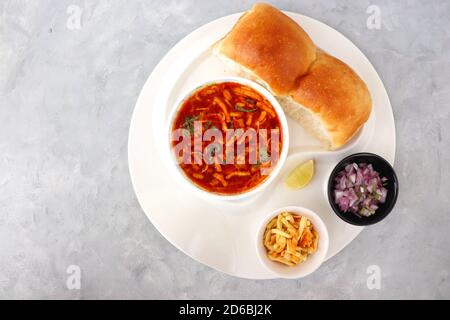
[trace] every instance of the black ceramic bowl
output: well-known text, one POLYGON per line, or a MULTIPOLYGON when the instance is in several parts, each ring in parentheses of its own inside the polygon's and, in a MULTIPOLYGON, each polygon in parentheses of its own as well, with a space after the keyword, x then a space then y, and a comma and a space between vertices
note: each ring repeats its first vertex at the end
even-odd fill
POLYGON ((392 210, 396 202, 398 194, 398 180, 395 172, 391 165, 386 160, 379 156, 371 153, 356 153, 345 158, 336 165, 329 178, 328 185, 328 196, 329 202, 334 212, 343 220, 351 224, 361 226, 365 226, 374 224, 384 219, 392 210), (388 191, 388 192, 385 204, 380 204, 379 207, 373 215, 368 217, 360 217, 350 212, 342 212, 334 200, 335 178, 340 171, 344 170, 345 166, 352 163, 365 163, 372 164, 374 170, 378 172, 381 177, 386 177, 388 180, 385 187, 388 191))

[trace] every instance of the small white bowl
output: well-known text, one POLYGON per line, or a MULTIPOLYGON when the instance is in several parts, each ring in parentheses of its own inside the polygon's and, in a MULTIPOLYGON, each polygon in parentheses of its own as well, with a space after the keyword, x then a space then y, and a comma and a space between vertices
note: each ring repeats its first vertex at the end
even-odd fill
POLYGON ((238 77, 224 77, 222 78, 217 78, 201 84, 190 90, 179 99, 173 109, 169 117, 168 128, 168 135, 170 141, 174 120, 178 112, 186 100, 190 98, 195 92, 207 86, 214 84, 228 82, 238 83, 252 88, 268 100, 275 110, 279 118, 282 130, 283 147, 277 164, 265 181, 246 192, 232 195, 211 193, 199 187, 187 177, 179 166, 171 148, 170 142, 168 147, 170 153, 170 157, 173 161, 173 166, 171 166, 178 181, 182 184, 189 188, 198 195, 208 199, 217 200, 239 200, 247 198, 265 189, 277 176, 280 172, 287 158, 289 146, 289 133, 288 124, 283 109, 277 100, 270 92, 260 85, 253 81, 238 77))
POLYGON ((306 208, 294 206, 281 208, 265 216, 258 230, 256 242, 256 245, 258 256, 262 264, 273 274, 280 278, 292 279, 305 277, 319 268, 326 256, 329 245, 329 235, 325 224, 321 218, 314 212, 306 208), (267 256, 267 251, 263 242, 264 233, 266 226, 271 220, 283 212, 290 212, 294 214, 307 217, 311 222, 319 235, 318 249, 315 253, 309 256, 305 262, 292 267, 270 260, 267 256))

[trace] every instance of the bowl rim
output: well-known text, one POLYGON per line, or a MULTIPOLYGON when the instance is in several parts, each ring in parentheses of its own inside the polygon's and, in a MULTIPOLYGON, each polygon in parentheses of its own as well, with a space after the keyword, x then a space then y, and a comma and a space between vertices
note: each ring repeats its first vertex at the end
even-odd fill
POLYGON ((352 225, 359 226, 368 226, 373 225, 385 219, 391 212, 395 206, 398 197, 399 189, 399 185, 398 178, 394 169, 392 165, 385 159, 379 155, 369 152, 359 152, 347 156, 338 162, 333 169, 329 176, 327 186, 327 195, 329 203, 332 209, 337 216, 342 220, 352 225), (386 209, 382 213, 377 215, 371 220, 363 219, 359 222, 353 220, 343 213, 337 206, 334 202, 332 194, 334 189, 333 180, 336 175, 341 169, 344 163, 348 161, 353 158, 360 157, 362 156, 372 158, 382 161, 390 171, 393 178, 395 187, 393 191, 394 192, 394 196, 391 201, 388 205, 386 209))
POLYGON ((183 93, 177 100, 169 115, 167 129, 169 143, 167 145, 173 165, 169 166, 174 170, 178 181, 192 190, 198 195, 206 198, 218 200, 227 200, 232 201, 246 199, 258 193, 269 186, 281 172, 287 158, 289 149, 289 128, 286 116, 278 100, 265 88, 260 84, 254 81, 240 77, 232 76, 226 76, 224 77, 217 77, 204 81, 183 93), (282 129, 283 147, 278 162, 275 167, 269 175, 263 182, 251 189, 245 192, 237 194, 222 194, 210 192, 197 185, 186 176, 179 167, 173 154, 170 143, 174 119, 177 113, 180 109, 185 101, 191 97, 197 91, 215 83, 225 83, 232 82, 242 84, 250 87, 259 93, 270 102, 279 118, 282 129))
POLYGON ((287 279, 296 279, 305 277, 311 274, 319 268, 325 260, 329 249, 329 232, 326 224, 318 214, 312 210, 301 206, 285 206, 269 212, 261 219, 258 225, 256 240, 255 244, 258 258, 261 264, 270 272, 277 277, 287 279), (267 258, 267 252, 263 242, 264 231, 268 222, 279 214, 285 211, 304 216, 310 219, 319 234, 319 252, 314 253, 315 260, 309 260, 315 262, 310 267, 308 271, 304 269, 305 265, 304 262, 293 267, 279 265, 267 258), (287 272, 280 272, 272 266, 280 266, 287 272))

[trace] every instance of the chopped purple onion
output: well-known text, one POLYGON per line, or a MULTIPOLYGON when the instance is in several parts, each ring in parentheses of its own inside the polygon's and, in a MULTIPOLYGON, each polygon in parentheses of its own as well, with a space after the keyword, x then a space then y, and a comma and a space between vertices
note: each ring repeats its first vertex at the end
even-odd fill
POLYGON ((335 178, 335 188, 334 192, 335 202, 343 212, 351 212, 359 216, 363 216, 367 217, 373 215, 379 207, 379 204, 385 203, 388 191, 384 186, 388 180, 386 177, 380 177, 379 173, 373 169, 371 164, 362 163, 360 164, 353 163, 346 166, 343 170, 339 172, 335 178))

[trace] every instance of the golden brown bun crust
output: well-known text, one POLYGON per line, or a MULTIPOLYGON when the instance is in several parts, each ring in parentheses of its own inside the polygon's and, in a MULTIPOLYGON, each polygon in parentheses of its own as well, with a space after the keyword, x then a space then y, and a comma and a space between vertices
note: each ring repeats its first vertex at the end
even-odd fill
POLYGON ((254 5, 250 11, 241 17, 229 34, 215 45, 214 49, 215 53, 230 60, 236 65, 243 67, 241 71, 247 76, 262 81, 277 97, 283 99, 291 96, 293 104, 283 106, 286 112, 306 127, 311 125, 313 135, 324 141, 328 148, 336 149, 344 145, 362 126, 369 118, 372 106, 370 94, 366 85, 354 71, 343 62, 323 52, 317 48, 304 30, 294 21, 277 9, 269 5, 260 3, 254 5), (314 123, 307 119, 308 115, 300 113, 306 108, 318 121, 314 123))
POLYGON ((327 130, 332 141, 333 149, 338 148, 346 143, 368 119, 370 115, 372 106, 370 94, 366 85, 356 73, 347 65, 343 62, 323 52, 317 51, 317 59, 312 65, 308 73, 299 80, 298 87, 291 94, 292 98, 297 102, 308 108, 312 112, 318 116, 327 130))
POLYGON ((294 88, 298 77, 305 73, 316 57, 316 47, 308 35, 299 25, 276 8, 264 3, 259 3, 254 5, 250 11, 241 17, 230 33, 218 43, 216 50, 221 54, 231 59, 250 70, 257 76, 264 80, 275 94, 284 95, 294 88))

